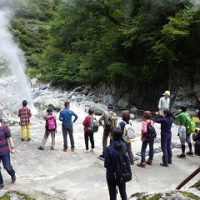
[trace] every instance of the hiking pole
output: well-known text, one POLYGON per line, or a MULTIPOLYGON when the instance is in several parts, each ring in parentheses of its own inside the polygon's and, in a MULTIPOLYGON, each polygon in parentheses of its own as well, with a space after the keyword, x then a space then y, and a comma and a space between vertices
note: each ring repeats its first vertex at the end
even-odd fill
POLYGON ((197 168, 197 169, 184 180, 176 187, 176 190, 179 190, 193 178, 199 173, 200 173, 200 167, 197 168))

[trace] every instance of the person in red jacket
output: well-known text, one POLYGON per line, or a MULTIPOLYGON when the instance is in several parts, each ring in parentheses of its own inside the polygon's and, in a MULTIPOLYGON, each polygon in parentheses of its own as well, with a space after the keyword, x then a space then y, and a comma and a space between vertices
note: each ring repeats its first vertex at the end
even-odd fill
POLYGON ((94 136, 93 138, 94 133, 91 126, 92 126, 92 119, 94 118, 93 113, 94 115, 94 110, 90 108, 88 111, 88 117, 87 115, 83 122, 84 130, 84 135, 86 150, 89 150, 88 143, 88 142, 90 138, 91 148, 93 151, 94 147, 94 136))

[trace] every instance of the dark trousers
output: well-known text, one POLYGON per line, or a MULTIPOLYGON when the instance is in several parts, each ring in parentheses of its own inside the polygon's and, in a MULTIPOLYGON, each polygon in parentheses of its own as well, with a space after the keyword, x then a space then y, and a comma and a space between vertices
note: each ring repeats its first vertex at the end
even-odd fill
POLYGON ((131 165, 135 164, 134 163, 134 156, 133 155, 131 143, 126 143, 127 149, 127 150, 129 157, 131 165))
POLYGON ((151 141, 145 140, 142 142, 141 157, 141 163, 145 163, 146 150, 148 143, 149 145, 149 160, 152 161, 153 160, 154 152, 154 140, 149 140, 151 141))
POLYGON ((88 150, 89 149, 88 144, 89 139, 90 141, 92 150, 93 148, 94 150, 94 136, 93 138, 94 133, 92 131, 89 131, 85 132, 84 136, 86 149, 88 150))
POLYGON ((169 135, 161 135, 161 148, 163 153, 162 162, 167 165, 167 164, 172 162, 172 157, 171 142, 171 136, 169 135))
POLYGON ((102 155, 105 155, 105 151, 107 147, 108 137, 111 131, 111 130, 106 127, 105 126, 103 134, 103 138, 102 142, 103 150, 102 155))
POLYGON ((64 149, 67 149, 68 147, 68 140, 67 135, 69 134, 70 141, 71 145, 71 148, 75 148, 74 144, 73 129, 72 124, 71 126, 63 125, 62 127, 63 135, 64 149))
POLYGON ((195 152, 196 155, 200 155, 200 141, 196 141, 194 146, 195 152))
MULTIPOLYGON (((4 167, 8 174, 12 177, 15 175, 15 172, 11 164, 10 160, 10 156, 9 152, 5 153, 4 155, 0 155, 0 161, 2 161, 4 167)), ((0 173, 0 185, 4 184, 3 183, 3 178, 1 172, 0 173)))
POLYGON ((107 180, 108 187, 110 198, 110 200, 117 200, 117 187, 118 185, 120 195, 122 200, 127 200, 126 188, 126 184, 124 183, 117 184, 112 182, 110 182, 107 180))

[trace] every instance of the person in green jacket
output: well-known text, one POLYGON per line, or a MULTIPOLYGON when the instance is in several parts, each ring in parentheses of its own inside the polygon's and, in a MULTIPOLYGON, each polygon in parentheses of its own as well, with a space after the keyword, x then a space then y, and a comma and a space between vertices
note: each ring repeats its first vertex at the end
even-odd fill
POLYGON ((187 142, 189 147, 189 152, 187 152, 187 155, 193 155, 191 139, 190 134, 187 129, 188 118, 189 119, 190 119, 190 115, 185 111, 187 111, 187 107, 185 106, 180 106, 180 111, 176 116, 175 114, 175 119, 179 121, 180 123, 179 132, 179 136, 181 144, 182 153, 176 157, 183 158, 187 157, 186 156, 185 151, 185 142, 187 142))

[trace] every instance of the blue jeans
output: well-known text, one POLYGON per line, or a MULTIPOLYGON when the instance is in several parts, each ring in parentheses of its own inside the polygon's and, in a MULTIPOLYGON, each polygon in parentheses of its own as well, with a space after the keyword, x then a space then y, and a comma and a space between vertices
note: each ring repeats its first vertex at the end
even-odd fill
POLYGON ((154 146, 153 148, 154 144, 154 140, 148 141, 149 140, 145 140, 142 142, 141 157, 141 163, 145 163, 145 157, 147 145, 149 144, 149 160, 152 161, 153 160, 154 152, 154 146))
POLYGON ((163 164, 167 164, 166 165, 172 162, 172 157, 171 142, 171 135, 167 135, 161 134, 161 147, 163 154, 162 160, 163 164))
MULTIPOLYGON (((15 172, 11 164, 10 159, 10 155, 8 151, 7 153, 6 153, 2 155, 0 155, 0 161, 2 161, 4 167, 8 174, 12 177, 15 175, 15 172)), ((0 185, 4 184, 3 183, 3 178, 0 170, 0 185)))

